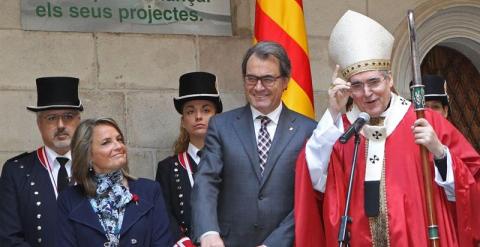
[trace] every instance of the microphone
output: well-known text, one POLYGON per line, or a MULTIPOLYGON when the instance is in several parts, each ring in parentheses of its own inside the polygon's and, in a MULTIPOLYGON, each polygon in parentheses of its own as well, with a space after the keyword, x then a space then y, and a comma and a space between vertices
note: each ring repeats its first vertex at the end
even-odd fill
POLYGON ((366 123, 370 120, 370 116, 366 113, 365 112, 361 112, 358 117, 355 121, 348 129, 339 139, 340 143, 344 144, 350 139, 353 134, 357 133, 361 130, 365 123, 366 123))

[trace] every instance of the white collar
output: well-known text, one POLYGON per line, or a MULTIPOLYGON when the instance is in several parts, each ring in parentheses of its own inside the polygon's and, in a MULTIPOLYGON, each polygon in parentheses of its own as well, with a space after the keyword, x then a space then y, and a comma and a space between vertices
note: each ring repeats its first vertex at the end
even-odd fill
POLYGON ((267 116, 276 126, 278 123, 281 112, 283 108, 283 103, 280 103, 278 107, 271 112, 265 115, 256 109, 251 105, 250 106, 252 112, 252 116, 254 121, 256 120, 258 116, 267 116))
POLYGON ((71 161, 72 160, 71 155, 71 151, 69 150, 66 154, 62 155, 57 154, 55 151, 47 146, 45 146, 45 151, 48 161, 48 162, 52 169, 57 157, 63 157, 67 158, 71 161))
POLYGON ((200 149, 195 146, 195 145, 190 142, 187 149, 187 153, 192 157, 197 157, 197 154, 200 149))
POLYGON ((201 157, 198 156, 198 151, 200 151, 200 149, 198 148, 190 142, 187 149, 187 152, 190 156, 195 162, 197 164, 199 164, 201 157))

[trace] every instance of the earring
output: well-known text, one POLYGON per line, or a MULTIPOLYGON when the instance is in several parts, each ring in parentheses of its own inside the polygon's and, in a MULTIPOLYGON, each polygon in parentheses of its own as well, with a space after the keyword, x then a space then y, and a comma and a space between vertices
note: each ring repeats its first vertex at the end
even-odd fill
POLYGON ((91 160, 89 163, 88 170, 89 172, 93 172, 93 166, 91 160))

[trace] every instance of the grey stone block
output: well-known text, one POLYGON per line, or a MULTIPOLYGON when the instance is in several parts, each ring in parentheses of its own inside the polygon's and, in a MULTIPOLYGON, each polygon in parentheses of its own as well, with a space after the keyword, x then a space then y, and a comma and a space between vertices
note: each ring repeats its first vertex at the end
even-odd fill
POLYGON ((230 110, 240 107, 245 106, 245 105, 247 102, 246 98, 244 93, 226 93, 221 95, 222 99, 223 106, 224 112, 230 110))
POLYGON ((0 111, 2 112, 2 116, 0 119, 0 125, 2 129, 0 133, 0 151, 28 151, 33 150, 42 145, 41 136, 38 130, 36 122, 36 114, 29 111, 24 107, 31 105, 36 105, 36 93, 29 91, 12 91, 0 90, 0 111))
POLYGON ((154 156, 154 152, 156 151, 142 149, 130 148, 129 147, 128 151, 129 169, 132 176, 145 178, 154 179, 154 161, 155 163, 154 156))
MULTIPOLYGON (((362 13, 366 13, 367 4, 367 0, 324 0, 320 1, 316 0, 307 0, 303 1, 307 30, 308 36, 316 36, 329 37, 332 29, 338 20, 346 11, 350 9, 362 13)), ((390 11, 384 10, 387 14, 390 11)), ((395 1, 391 1, 392 3, 395 1)))
POLYGON ((20 2, 22 1, 16 0, 4 0, 0 1, 0 28, 11 29, 19 29, 21 28, 20 21, 20 2))
POLYGON ((252 35, 253 31, 253 26, 255 15, 255 1, 249 0, 231 0, 232 20, 233 32, 235 36, 245 36, 252 35))
POLYGON ((241 71, 241 63, 244 54, 252 44, 252 37, 244 38, 225 38, 223 37, 219 38, 203 37, 199 39, 199 52, 200 70, 203 70, 211 72, 217 75, 219 88, 220 92, 243 92, 243 81, 241 71))
POLYGON ((412 0, 396 1, 374 0, 368 0, 368 16, 375 20, 383 26, 393 34, 397 28, 404 29, 406 33, 408 31, 406 24, 400 26, 401 22, 406 19, 407 11, 409 9, 413 9, 420 4, 427 1, 412 0))
POLYGON ((0 30, 0 68, 0 89, 36 89, 35 78, 46 76, 72 76, 81 78, 80 88, 92 88, 96 77, 95 55, 93 38, 92 34, 82 33, 35 32, 26 32, 11 30, 0 30))
POLYGON ((328 92, 326 91, 319 91, 314 93, 314 103, 316 116, 316 120, 319 121, 326 110, 328 106, 328 92))
POLYGON ((125 136, 127 136, 126 122, 125 97, 124 93, 120 92, 96 91, 86 91, 80 93, 80 97, 82 101, 84 106, 84 110, 82 114, 82 119, 92 118, 105 117, 113 118, 119 125, 121 129, 125 136))
POLYGON ((140 89, 174 89, 178 88, 178 79, 180 75, 186 72, 194 71, 196 67, 195 48, 194 38, 190 36, 143 35, 135 35, 129 34, 120 36, 115 34, 99 34, 97 40, 100 88, 117 88, 140 89))
POLYGON ((309 45, 310 49, 309 53, 310 55, 310 61, 312 78, 312 82, 314 91, 323 90, 327 90, 331 82, 332 75, 335 65, 329 58, 328 47, 328 39, 324 38, 315 38, 311 37, 309 41, 309 45))
POLYGON ((179 130, 180 116, 174 109, 173 98, 179 93, 169 92, 164 93, 156 92, 132 92, 127 95, 127 120, 128 138, 130 146, 137 147, 168 149, 176 138, 179 130))

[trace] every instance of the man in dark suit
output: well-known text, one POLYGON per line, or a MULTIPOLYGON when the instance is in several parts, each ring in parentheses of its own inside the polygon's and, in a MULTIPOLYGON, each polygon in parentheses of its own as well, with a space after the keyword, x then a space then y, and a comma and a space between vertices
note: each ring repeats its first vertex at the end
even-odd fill
POLYGON ((3 167, 1 176, 0 193, 2 197, 0 201, 0 246, 4 247, 15 246, 54 246, 54 242, 57 205, 56 200, 58 193, 69 185, 69 178, 71 174, 71 165, 70 142, 74 132, 80 121, 80 112, 84 109, 78 97, 78 79, 70 77, 45 77, 36 79, 37 89, 37 106, 30 106, 26 108, 37 114, 37 123, 44 145, 35 151, 17 156, 8 160, 3 167))
POLYGON ((192 215, 194 240, 200 241, 202 247, 217 246, 240 247, 270 246, 281 247, 292 247, 294 236, 293 203, 295 158, 316 125, 314 121, 292 111, 281 103, 282 92, 286 89, 290 76, 290 62, 284 49, 278 44, 271 42, 260 42, 248 50, 242 63, 242 70, 245 94, 249 104, 243 107, 212 117, 209 124, 203 155, 196 174, 192 197, 192 215))

